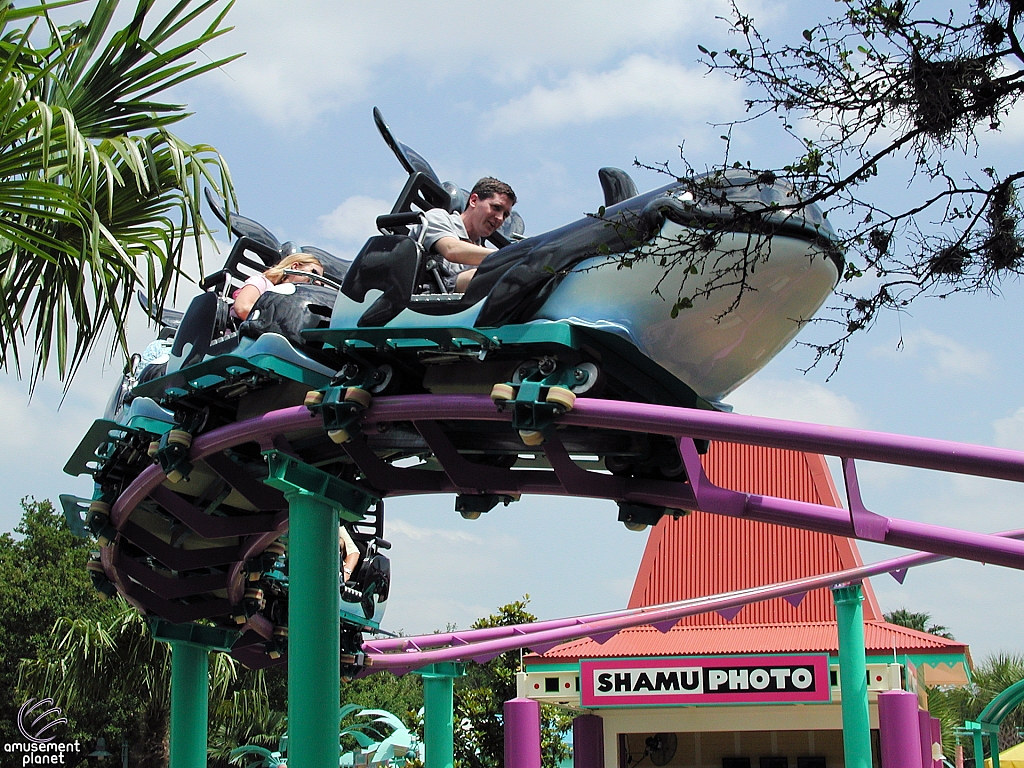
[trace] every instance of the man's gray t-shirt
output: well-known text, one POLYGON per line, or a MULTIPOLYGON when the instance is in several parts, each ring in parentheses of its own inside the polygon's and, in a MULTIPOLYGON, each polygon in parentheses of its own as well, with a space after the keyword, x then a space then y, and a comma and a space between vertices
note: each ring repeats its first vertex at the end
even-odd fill
MULTIPOLYGON (((461 216, 457 213, 450 213, 440 208, 435 208, 424 213, 426 231, 423 241, 424 248, 430 253, 437 241, 445 237, 454 237, 462 241, 482 245, 482 241, 474 241, 470 239, 461 216)), ((443 263, 449 273, 456 274, 466 269, 473 268, 469 265, 456 263, 442 258, 443 263)), ((415 239, 420 233, 420 228, 416 227, 411 234, 415 239)))

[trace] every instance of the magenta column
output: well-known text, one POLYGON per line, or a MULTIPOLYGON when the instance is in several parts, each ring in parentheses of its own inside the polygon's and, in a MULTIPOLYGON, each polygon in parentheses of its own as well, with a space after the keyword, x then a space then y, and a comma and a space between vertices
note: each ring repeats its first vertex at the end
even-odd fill
POLYGON ((894 690, 878 693, 878 709, 881 755, 881 768, 932 768, 930 763, 926 766, 922 765, 921 733, 918 711, 918 699, 916 695, 907 691, 894 690))
POLYGON ((933 768, 932 751, 932 726, 930 713, 922 710, 918 712, 921 749, 921 760, 923 768, 933 768))
POLYGON ((572 731, 573 737, 573 768, 604 768, 604 744, 603 721, 601 717, 593 714, 585 714, 574 718, 572 731))
MULTIPOLYGON (((941 747, 942 742, 941 721, 935 717, 931 717, 931 729, 932 743, 937 744, 941 747)), ((935 768, 942 768, 942 762, 941 759, 932 761, 935 768)))
POLYGON ((540 706, 538 702, 527 698, 515 698, 504 703, 504 758, 505 768, 541 768, 541 751, 540 706))

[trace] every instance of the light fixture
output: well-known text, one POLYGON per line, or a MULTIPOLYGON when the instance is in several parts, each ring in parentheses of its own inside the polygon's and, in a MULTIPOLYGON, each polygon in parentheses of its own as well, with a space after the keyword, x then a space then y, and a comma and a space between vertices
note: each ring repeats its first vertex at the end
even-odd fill
POLYGON ((106 748, 106 742, 104 737, 99 737, 96 742, 94 751, 86 756, 90 758, 95 757, 112 757, 113 755, 106 748))

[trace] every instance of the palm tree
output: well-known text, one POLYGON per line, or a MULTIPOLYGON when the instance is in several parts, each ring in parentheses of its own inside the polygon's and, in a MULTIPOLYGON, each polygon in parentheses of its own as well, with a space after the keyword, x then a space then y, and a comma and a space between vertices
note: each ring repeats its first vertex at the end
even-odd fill
POLYGON ((901 608, 894 611, 885 613, 883 617, 886 622, 949 639, 955 639, 947 627, 932 623, 930 614, 926 612, 912 612, 905 608, 901 608))
MULTIPOLYGON (((109 743, 114 732, 131 743, 130 764, 142 768, 162 768, 168 764, 168 722, 170 706, 170 646, 153 639, 141 614, 124 600, 118 598, 107 616, 99 620, 60 618, 51 632, 50 648, 36 659, 21 661, 18 689, 27 697, 52 698, 69 717, 91 720, 93 738, 105 733, 109 743)), ((251 691, 234 690, 239 678, 239 664, 226 654, 216 652, 210 656, 211 729, 217 734, 225 726, 218 719, 230 717, 240 721, 243 710, 250 719, 259 722, 267 718, 265 690, 256 685, 251 691), (236 706, 225 706, 226 699, 236 706)))
MULTIPOLYGON (((971 685, 959 688, 929 689, 929 711, 941 720, 945 751, 947 755, 953 754, 955 739, 955 729, 963 726, 965 720, 975 720, 984 708, 1001 692, 1024 678, 1024 655, 999 653, 985 659, 973 669, 971 685)), ((1019 742, 1021 730, 1024 726, 1024 706, 1018 706, 1000 723, 999 734, 1000 749, 1005 749, 1019 742)), ((972 748, 968 739, 964 742, 966 755, 970 757, 972 748)))
POLYGON ((250 686, 231 691, 228 696, 216 702, 211 701, 210 718, 209 755, 212 765, 228 766, 233 757, 246 752, 258 753, 264 758, 272 754, 271 748, 276 747, 286 731, 286 711, 271 709, 263 670, 246 672, 236 683, 250 686))
POLYGON ((222 25, 230 0, 180 0, 158 21, 148 17, 155 0, 139 0, 131 22, 121 30, 110 30, 118 0, 96 0, 89 20, 59 27, 50 10, 83 0, 57 0, 46 5, 0 9, 0 365, 21 371, 22 359, 30 349, 32 386, 55 359, 60 378, 68 382, 106 325, 112 324, 117 344, 126 349, 124 329, 131 296, 140 287, 156 305, 161 305, 180 275, 184 246, 192 238, 197 246, 209 232, 200 212, 200 188, 207 182, 228 202, 234 201, 227 165, 212 146, 186 144, 167 128, 187 116, 184 106, 159 101, 165 91, 232 60, 234 56, 198 64, 189 59, 200 47, 230 30, 222 25), (214 17, 196 33, 192 30, 208 15, 214 17))

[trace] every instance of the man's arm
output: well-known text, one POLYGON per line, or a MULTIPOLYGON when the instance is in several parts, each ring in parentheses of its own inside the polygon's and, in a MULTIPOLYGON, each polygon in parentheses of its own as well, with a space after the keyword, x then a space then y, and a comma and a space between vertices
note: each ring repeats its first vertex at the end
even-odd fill
POLYGON ((491 249, 461 240, 455 237, 442 237, 435 242, 433 247, 441 256, 451 262, 473 266, 477 266, 490 254, 495 252, 491 249))

